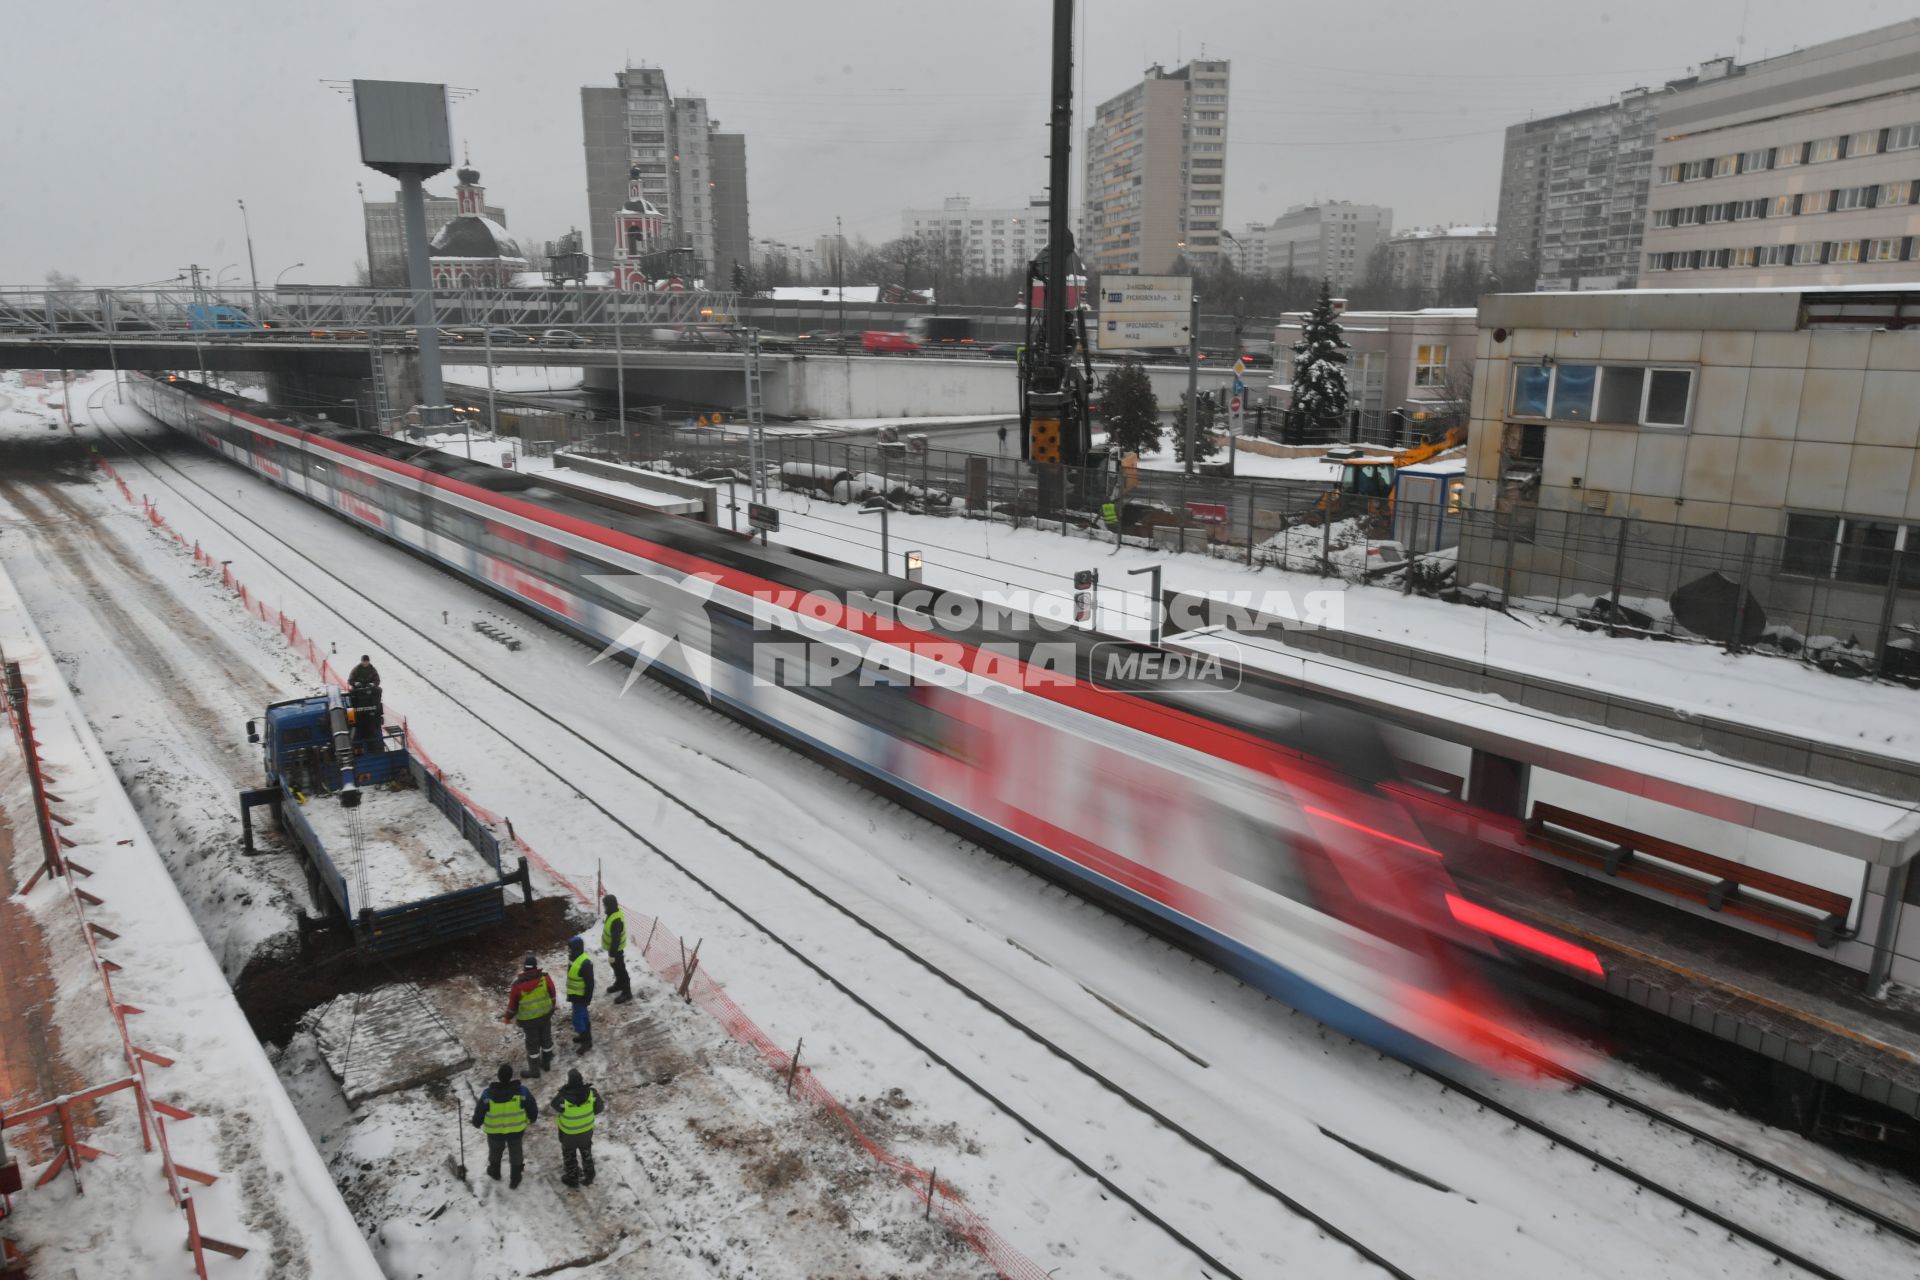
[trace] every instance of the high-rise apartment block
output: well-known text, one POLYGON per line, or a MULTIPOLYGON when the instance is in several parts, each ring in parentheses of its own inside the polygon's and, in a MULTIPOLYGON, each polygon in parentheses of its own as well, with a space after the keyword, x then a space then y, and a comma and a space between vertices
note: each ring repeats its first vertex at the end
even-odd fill
POLYGON ((1496 228, 1488 226, 1446 226, 1410 230, 1394 236, 1388 243, 1393 283, 1436 292, 1450 273, 1470 272, 1477 278, 1492 270, 1493 252, 1497 235, 1496 228))
POLYGON ((668 217, 668 244, 659 273, 690 270, 716 288, 726 287, 735 263, 748 268, 750 259, 744 135, 724 133, 710 116, 705 98, 672 96, 663 69, 630 66, 617 74, 615 87, 583 87, 581 91, 592 251, 595 260, 610 260, 615 253, 614 214, 626 201, 635 169, 646 200, 668 217))
POLYGON ((975 208, 967 195, 947 197, 940 208, 905 209, 901 215, 901 235, 928 241, 937 274, 1000 275, 1021 270, 1047 247, 1050 221, 1048 202, 1044 197, 1029 200, 1025 205, 994 208, 975 208))
POLYGON ((1140 82, 1099 105, 1087 133, 1080 256, 1089 267, 1103 273, 1157 274, 1169 271, 1179 259, 1195 265, 1211 262, 1222 250, 1230 64, 1227 60, 1194 61, 1169 73, 1155 64, 1140 82))
POLYGON ((1707 62, 1692 87, 1668 95, 1660 105, 1640 283, 1644 288, 1741 287, 1911 282, 1920 270, 1920 37, 1920 19, 1908 21, 1742 66, 1727 57, 1707 62))
POLYGON ((1299 275, 1316 282, 1325 280, 1336 294, 1346 293, 1365 273, 1369 257, 1392 233, 1392 209, 1337 200, 1292 207, 1265 227, 1265 272, 1274 276, 1299 275))
POLYGON ((1610 103, 1513 125, 1507 130, 1495 248, 1498 271, 1532 267, 1540 290, 1597 289, 1632 286, 1637 276, 1660 93, 1642 87, 1628 90, 1610 103))

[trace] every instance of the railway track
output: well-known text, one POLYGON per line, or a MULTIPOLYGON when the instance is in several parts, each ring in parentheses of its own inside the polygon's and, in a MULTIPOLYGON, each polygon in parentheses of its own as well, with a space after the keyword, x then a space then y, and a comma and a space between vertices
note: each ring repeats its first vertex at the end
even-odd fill
MULTIPOLYGON (((360 594, 355 586, 251 518, 234 510, 162 452, 130 435, 100 424, 104 436, 120 438, 132 458, 157 482, 235 540, 271 562, 273 557, 222 517, 233 517, 397 626, 660 796, 943 984, 1301 1218, 1390 1276, 1410 1277, 1415 1273, 1390 1259, 924 957, 744 837, 520 693, 476 667, 391 610, 360 594), (191 486, 219 505, 216 513, 180 486, 191 486)), ((584 792, 583 801, 828 984, 885 1025, 1199 1259, 1213 1275, 1232 1277, 1240 1274, 1017 1109, 849 987, 698 872, 584 792)), ((1823 1280, 1853 1280, 1757 1226, 1742 1221, 1471 1085, 1432 1070, 1415 1067, 1441 1090, 1453 1092, 1560 1148, 1671 1203, 1784 1264, 1823 1280)), ((1920 1231, 1803 1175, 1595 1081, 1577 1079, 1576 1084, 1695 1143, 1704 1143, 1758 1174, 1816 1197, 1828 1208, 1919 1247, 1920 1231)), ((536 766, 573 790, 578 786, 505 729, 470 711, 536 766)), ((424 683, 458 702, 459 694, 396 654, 392 658, 424 683)), ((1369 1154, 1335 1133, 1332 1140, 1369 1154)), ((295 587, 306 590, 296 578, 283 574, 295 587)))

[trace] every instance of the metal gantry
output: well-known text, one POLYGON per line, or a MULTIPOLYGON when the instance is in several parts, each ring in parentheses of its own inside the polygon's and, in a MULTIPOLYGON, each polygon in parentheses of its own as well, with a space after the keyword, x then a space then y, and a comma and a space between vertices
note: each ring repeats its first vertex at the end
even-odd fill
MULTIPOLYGON (((217 328, 415 329, 416 292, 410 289, 292 284, 261 291, 257 299, 249 288, 222 289, 186 283, 118 288, 0 287, 0 331, 39 334, 95 335, 217 328)), ((730 291, 624 292, 607 289, 469 289, 426 290, 435 326, 585 327, 613 325, 670 327, 706 323, 738 313, 738 296, 730 291)))
POLYGON ((746 408, 749 430, 749 458, 751 489, 754 502, 764 504, 767 500, 765 423, 759 329, 749 327, 742 330, 746 395, 746 408))

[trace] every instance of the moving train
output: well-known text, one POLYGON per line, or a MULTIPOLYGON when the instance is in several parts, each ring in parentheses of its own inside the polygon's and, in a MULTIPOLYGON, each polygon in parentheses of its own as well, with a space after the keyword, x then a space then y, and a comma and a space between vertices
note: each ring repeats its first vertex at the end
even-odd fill
POLYGON ((1466 899, 1406 807, 1384 788, 1395 768, 1377 727, 1351 710, 1249 669, 1230 691, 1222 682, 1097 678, 1160 650, 1004 609, 674 516, 615 512, 532 476, 243 400, 173 377, 135 377, 133 396, 144 411, 229 460, 611 652, 621 652, 730 715, 812 750, 919 808, 1209 956, 1283 1002, 1408 1060, 1537 1071, 1547 1060, 1497 978, 1507 948, 1598 970, 1598 960, 1466 899))

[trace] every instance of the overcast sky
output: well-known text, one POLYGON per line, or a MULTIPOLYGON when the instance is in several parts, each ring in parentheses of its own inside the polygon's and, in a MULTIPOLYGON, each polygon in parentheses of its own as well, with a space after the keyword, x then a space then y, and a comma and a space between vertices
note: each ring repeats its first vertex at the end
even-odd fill
MULTIPOLYGON (((190 261, 244 279, 246 252, 236 199, 247 200, 263 284, 299 261, 286 280, 343 281, 364 253, 356 181, 381 198, 394 184, 359 165, 350 102, 326 83, 358 77, 441 81, 475 91, 454 104, 453 129, 520 237, 542 242, 586 221, 579 86, 608 83, 626 61, 663 66, 675 94, 705 95, 717 120, 747 135, 751 234, 811 242, 835 223, 877 242, 899 234, 899 210, 964 192, 980 204, 1014 204, 1044 193, 1050 5, 1044 0, 657 3, 323 0, 303 4, 174 0, 24 0, 8 6, 0 68, 0 284, 38 283, 53 268, 102 284, 168 279, 190 261)), ((1089 106, 1127 87, 1155 60, 1170 68, 1203 52, 1233 59, 1227 183, 1228 226, 1269 219, 1292 203, 1333 198, 1390 205, 1396 227, 1492 220, 1504 127, 1678 75, 1715 54, 1754 59, 1911 17, 1912 0, 1466 0, 1454 3, 1369 3, 1365 0, 1087 0, 1076 88, 1075 179, 1089 106)))

